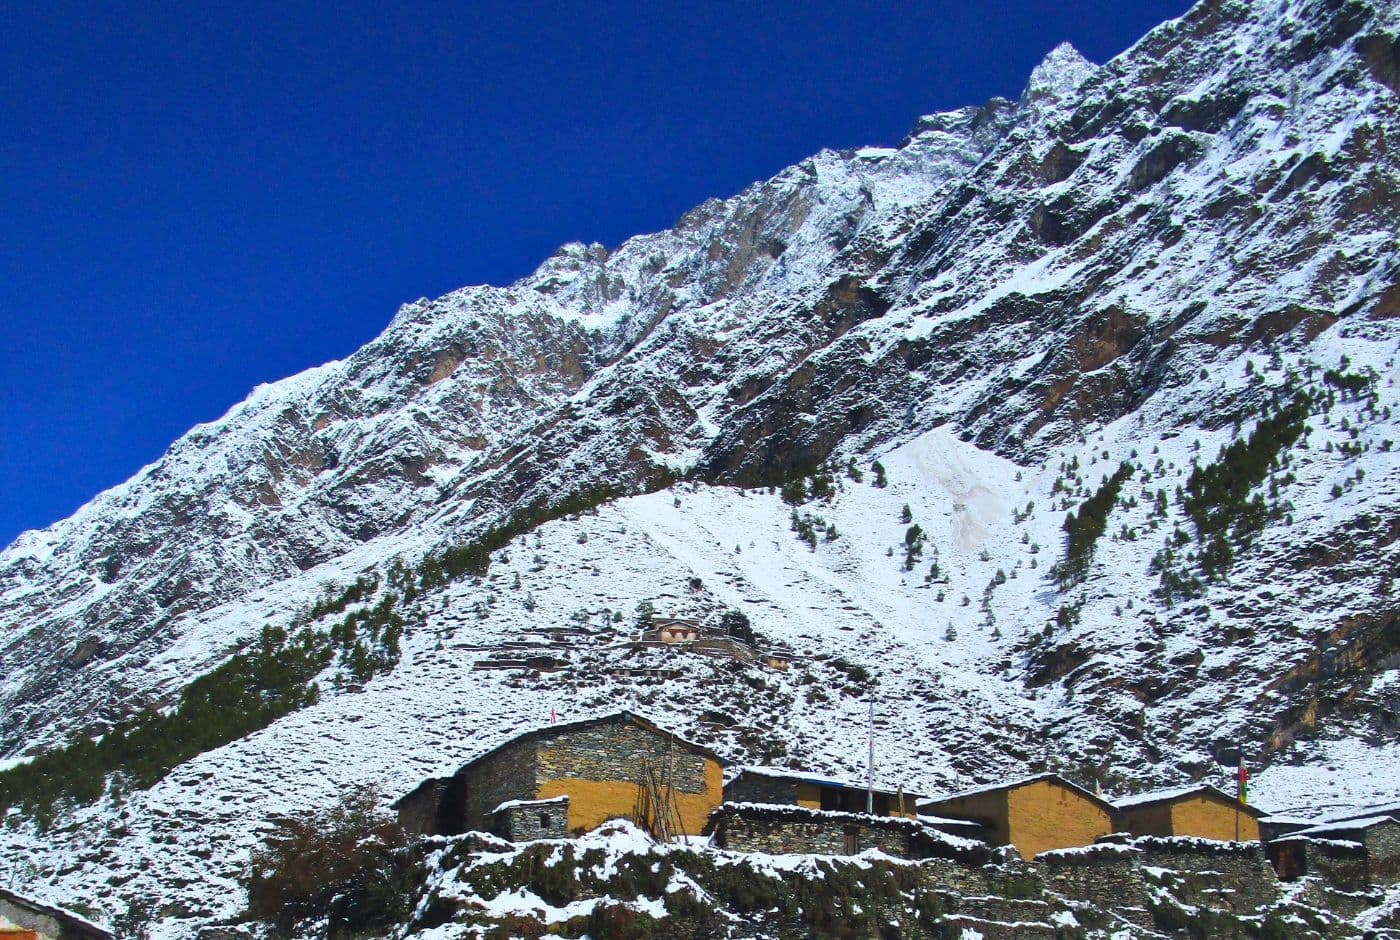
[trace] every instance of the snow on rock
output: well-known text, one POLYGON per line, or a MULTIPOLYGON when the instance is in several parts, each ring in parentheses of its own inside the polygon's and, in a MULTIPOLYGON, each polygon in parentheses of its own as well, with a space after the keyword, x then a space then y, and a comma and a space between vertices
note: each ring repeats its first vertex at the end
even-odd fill
POLYGON ((953 791, 1052 768, 1118 789, 1228 780, 1219 745, 1246 740, 1258 805, 1305 816, 1393 798, 1400 751, 1387 718, 1400 704, 1394 637, 1400 484, 1396 216, 1400 103, 1361 41, 1400 30, 1394 4, 1275 1, 1199 5, 1100 67, 1062 45, 1033 74, 1024 98, 922 117, 899 146, 822 153, 617 247, 569 244, 516 285, 470 287, 401 307, 382 335, 352 355, 266 387, 174 443, 160 459, 48 530, 22 534, 0 558, 0 761, 20 761, 75 734, 97 734, 144 707, 169 707, 185 684, 243 647, 268 623, 288 625, 330 589, 464 542, 513 513, 603 488, 631 494, 683 475, 688 481, 543 525, 496 553, 489 575, 427 591, 406 604, 402 662, 359 688, 326 682, 320 702, 194 760, 118 805, 66 808, 44 834, 12 814, 0 828, 0 858, 35 895, 100 897, 109 917, 130 899, 157 898, 170 907, 170 937, 241 906, 240 871, 274 816, 327 805, 348 785, 375 784, 394 797, 537 724, 635 707, 735 760, 861 778, 869 703, 875 701, 878 775, 913 792, 953 791), (1201 573, 1200 544, 1181 497, 1192 472, 1248 436, 1303 388, 1312 396, 1304 434, 1253 487, 1267 518, 1235 541, 1229 571, 1180 597, 1163 591, 1165 570, 1201 573), (730 609, 797 656, 786 674, 632 645, 640 603, 712 625, 730 609), (1124 461, 1132 465, 1080 581, 1055 580, 1067 521, 1124 461), (509 643, 532 643, 567 662, 559 672, 473 671, 509 643), (788 506, 775 485, 820 465, 832 473, 831 497, 788 506), (549 625, 584 625, 589 633, 558 647, 540 634, 549 625))

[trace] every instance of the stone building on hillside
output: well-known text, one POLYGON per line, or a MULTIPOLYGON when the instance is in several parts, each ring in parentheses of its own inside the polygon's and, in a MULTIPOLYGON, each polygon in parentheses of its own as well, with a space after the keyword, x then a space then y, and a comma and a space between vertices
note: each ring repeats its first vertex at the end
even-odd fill
POLYGON ((701 631, 699 624, 692 621, 675 618, 658 618, 652 620, 652 637, 660 642, 669 644, 680 643, 692 643, 700 639, 701 631))
POLYGON ((585 832, 612 818, 630 818, 660 837, 699 833, 722 798, 722 761, 713 751, 683 739, 634 714, 621 712, 599 718, 543 727, 521 735, 472 760, 449 777, 427 780, 395 804, 401 824, 410 832, 422 834, 454 834, 474 830, 489 831, 518 840, 585 832))
POLYGON ((1296 831, 1274 840, 1267 845, 1267 854, 1282 880, 1293 880, 1307 874, 1318 875, 1336 886, 1354 890, 1377 884, 1400 883, 1400 821, 1390 815, 1324 823, 1296 831))
MULTIPOLYGON (((788 771, 759 767, 744 767, 724 787, 725 801, 729 803, 753 803, 797 806, 810 809, 865 814, 867 809, 867 788, 863 785, 842 782, 802 771, 788 771)), ((878 786, 871 791, 872 815, 914 818, 917 795, 878 786)))
POLYGON ((32 899, 8 889, 0 888, 0 937, 4 940, 113 940, 112 934, 88 920, 68 911, 32 899))
POLYGON ((1261 838, 1259 820, 1266 814, 1254 806, 1242 804, 1234 797, 1208 784, 1183 787, 1154 791, 1114 800, 1117 829, 1138 836, 1173 837, 1192 837, 1226 841, 1258 842, 1261 838))
POLYGON ((987 837, 996 845, 1013 845, 1027 861, 1048 850, 1092 845, 1098 838, 1113 832, 1115 808, 1105 800, 1057 775, 1047 773, 1007 783, 970 790, 920 803, 917 808, 920 814, 976 821, 986 828, 987 837))
POLYGON ((774 671, 787 672, 790 668, 794 657, 792 651, 784 648, 766 650, 762 655, 761 660, 763 665, 774 671))

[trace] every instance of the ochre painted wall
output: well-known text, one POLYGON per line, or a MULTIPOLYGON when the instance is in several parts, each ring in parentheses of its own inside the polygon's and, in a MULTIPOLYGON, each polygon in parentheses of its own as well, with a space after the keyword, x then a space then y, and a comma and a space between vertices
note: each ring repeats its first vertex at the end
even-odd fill
POLYGON ((821 808, 821 789, 816 784, 800 780, 796 785, 796 805, 817 810, 821 808))
POLYGON ((1105 808, 1082 795, 1050 780, 1039 780, 1007 791, 1007 817, 1010 833, 1008 841, 1028 860, 1042 852, 1052 849, 1090 845, 1099 837, 1110 833, 1114 829, 1111 815, 1105 808))
POLYGON ((1260 837, 1258 824, 1254 816, 1242 808, 1238 809, 1233 802, 1197 794, 1174 801, 1170 804, 1171 810, 1172 834, 1176 836, 1190 836, 1227 841, 1236 839, 1236 820, 1238 816, 1238 835, 1240 841, 1258 841, 1260 837))
MULTIPOLYGON (((639 787, 635 781, 604 781, 570 778, 556 778, 541 780, 535 799, 546 799, 562 795, 569 796, 568 826, 571 831, 587 831, 612 818, 631 817, 638 803, 639 787)), ((722 769, 717 761, 705 757, 705 789, 699 793, 689 793, 674 789, 673 796, 685 833, 696 836, 704 827, 711 813, 722 801, 722 769)))
POLYGON ((1010 841, 1007 810, 1008 802, 1008 792, 999 790, 967 797, 951 799, 925 805, 924 811, 930 815, 977 821, 986 826, 988 838, 993 844, 1002 845, 1010 841))
POLYGON ((1123 830, 1136 836, 1168 837, 1173 835, 1171 805, 1167 803, 1156 803, 1127 809, 1123 811, 1119 826, 1123 830))

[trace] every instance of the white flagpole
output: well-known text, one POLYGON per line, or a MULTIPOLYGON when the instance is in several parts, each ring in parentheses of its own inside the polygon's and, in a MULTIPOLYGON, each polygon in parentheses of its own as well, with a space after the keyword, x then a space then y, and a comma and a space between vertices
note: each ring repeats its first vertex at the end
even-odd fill
POLYGON ((866 813, 873 815, 873 774, 874 752, 874 701, 872 693, 869 703, 868 730, 867 777, 867 788, 866 813))

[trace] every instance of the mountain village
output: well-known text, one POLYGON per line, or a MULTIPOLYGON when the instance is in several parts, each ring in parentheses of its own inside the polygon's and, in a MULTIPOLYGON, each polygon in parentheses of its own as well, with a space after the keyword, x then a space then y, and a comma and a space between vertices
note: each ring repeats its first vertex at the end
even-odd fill
MULTIPOLYGON (((1076 924, 1073 911, 1108 911, 1110 923, 1155 934, 1164 927, 1158 881, 1192 883, 1198 904, 1249 919, 1285 900, 1348 917, 1383 902, 1388 886, 1400 884, 1400 800, 1310 819, 1275 815, 1246 801, 1247 772, 1241 755, 1235 795, 1203 782, 1115 797, 1086 789, 1051 771, 953 793, 924 795, 875 781, 873 725, 867 779, 859 784, 793 768, 728 765, 718 754, 637 713, 621 711, 581 720, 549 721, 467 761, 449 777, 427 779, 392 803, 398 825, 411 840, 462 840, 477 852, 579 839, 600 830, 724 855, 885 858, 913 864, 923 885, 965 902, 939 921, 967 938, 1061 937, 1054 924, 1076 924), (1054 921, 1044 900, 997 891, 1010 878, 1034 885, 1064 907, 1065 915, 1054 921)), ((7 940, 111 940, 112 934, 81 916, 10 890, 0 890, 0 938, 7 940)), ((661 618, 644 641, 715 656, 698 623, 661 618)), ((786 669, 790 652, 760 656, 732 639, 718 649, 754 667, 786 669)))

